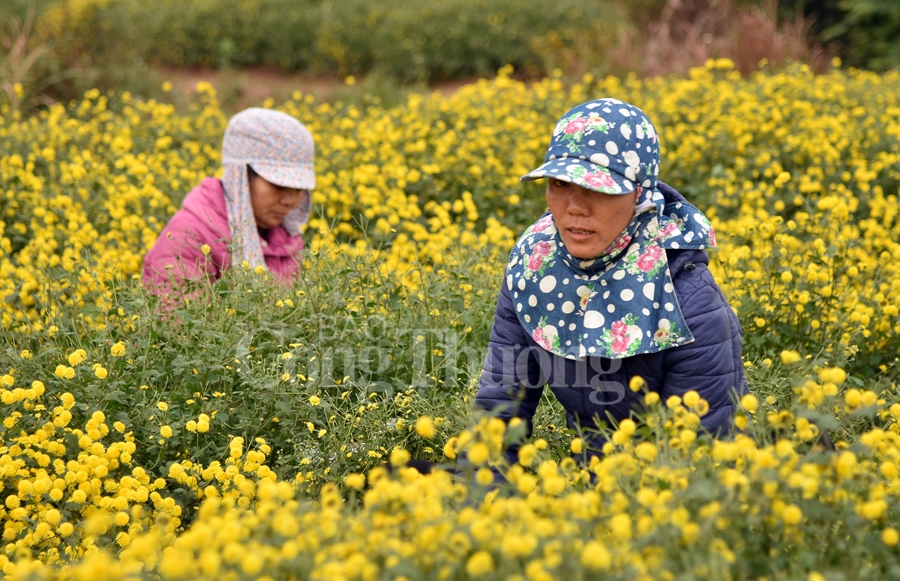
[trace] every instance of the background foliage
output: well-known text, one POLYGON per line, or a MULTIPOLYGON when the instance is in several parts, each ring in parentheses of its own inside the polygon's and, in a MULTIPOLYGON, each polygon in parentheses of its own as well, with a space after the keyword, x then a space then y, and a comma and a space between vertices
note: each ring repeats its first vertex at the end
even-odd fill
POLYGON ((823 42, 837 44, 839 52, 846 64, 876 70, 887 70, 900 66, 900 51, 895 40, 900 34, 900 6, 895 2, 876 0, 779 0, 781 15, 790 18, 799 10, 812 21, 812 31, 823 42))
MULTIPOLYGON (((189 66, 230 71, 261 67, 270 73, 291 71, 318 78, 343 79, 346 75, 365 76, 370 87, 380 87, 385 95, 397 92, 396 83, 414 87, 491 75, 500 66, 511 63, 519 75, 535 79, 559 69, 571 80, 584 73, 624 75, 632 71, 642 75, 684 74, 709 58, 730 58, 744 75, 758 69, 761 60, 771 64, 804 61, 819 73, 827 69, 830 56, 839 55, 850 65, 882 71, 897 65, 891 41, 897 34, 897 13, 892 4, 868 0, 687 0, 642 0, 634 2, 567 0, 548 7, 515 0, 489 4, 478 0, 416 3, 400 0, 376 3, 315 0, 204 0, 186 4, 165 0, 150 3, 131 0, 11 0, 0 7, 0 20, 24 16, 29 5, 37 8, 39 19, 27 45, 48 51, 30 74, 8 82, 22 82, 26 94, 68 100, 91 88, 127 90, 149 97, 161 97, 158 86, 168 76, 189 66)), ((247 90, 246 81, 235 79, 232 87, 219 87, 238 94, 247 90)), ((28 98, 26 111, 43 102, 28 98)))
POLYGON ((186 4, 167 0, 150 3, 127 0, 108 2, 63 1, 50 6, 43 19, 56 40, 88 59, 128 56, 181 66, 240 66, 263 65, 335 75, 377 73, 405 82, 426 82, 488 75, 506 63, 534 74, 548 74, 565 52, 581 51, 583 57, 615 40, 616 29, 625 19, 611 3, 568 0, 546 7, 519 0, 504 0, 500 3, 477 0, 452 0, 448 2, 411 2, 404 0, 381 2, 306 0, 297 3, 280 0, 207 0, 186 4))

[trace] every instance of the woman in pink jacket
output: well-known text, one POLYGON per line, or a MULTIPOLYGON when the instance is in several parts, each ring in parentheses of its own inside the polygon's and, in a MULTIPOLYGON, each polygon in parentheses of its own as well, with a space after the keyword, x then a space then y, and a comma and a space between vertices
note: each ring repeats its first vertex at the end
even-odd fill
POLYGON ((142 280, 145 286, 157 294, 184 292, 184 287, 192 281, 215 280, 232 264, 246 262, 252 267, 265 267, 281 280, 290 281, 299 269, 299 255, 303 248, 302 231, 310 212, 310 190, 316 187, 313 160, 314 146, 312 136, 305 126, 287 114, 267 109, 251 108, 236 115, 228 122, 223 142, 223 179, 206 178, 184 198, 181 209, 172 217, 145 258, 142 280))

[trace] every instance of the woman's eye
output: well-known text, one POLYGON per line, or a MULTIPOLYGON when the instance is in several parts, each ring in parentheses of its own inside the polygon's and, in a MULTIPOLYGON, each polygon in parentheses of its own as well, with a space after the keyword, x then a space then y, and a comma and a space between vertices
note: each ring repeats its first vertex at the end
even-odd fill
POLYGON ((554 179, 552 180, 554 187, 565 188, 570 186, 569 182, 566 182, 558 179, 554 179))

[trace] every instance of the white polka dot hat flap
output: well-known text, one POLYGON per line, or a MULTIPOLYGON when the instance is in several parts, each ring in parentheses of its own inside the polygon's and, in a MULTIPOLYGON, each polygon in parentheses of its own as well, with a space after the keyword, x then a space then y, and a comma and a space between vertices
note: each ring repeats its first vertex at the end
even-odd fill
POLYGON ((639 108, 619 100, 607 98, 587 102, 568 111, 556 124, 543 164, 519 179, 523 181, 551 178, 573 183, 595 191, 611 194, 628 194, 639 185, 648 189, 655 189, 659 168, 659 143, 655 127, 639 108))

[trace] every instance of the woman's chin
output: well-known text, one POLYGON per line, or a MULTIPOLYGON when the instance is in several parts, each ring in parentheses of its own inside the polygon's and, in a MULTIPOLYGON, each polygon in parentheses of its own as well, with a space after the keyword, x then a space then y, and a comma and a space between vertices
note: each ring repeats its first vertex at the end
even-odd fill
POLYGON ((601 247, 599 243, 590 242, 586 243, 578 241, 566 240, 564 238, 564 242, 569 253, 574 257, 580 260, 589 260, 595 258, 601 254, 605 248, 605 246, 601 247))
POLYGON ((271 219, 257 219, 257 224, 259 228, 268 230, 271 229, 276 228, 281 225, 283 220, 281 219, 269 218, 271 219))

